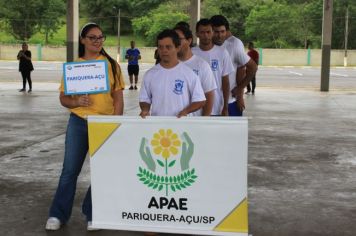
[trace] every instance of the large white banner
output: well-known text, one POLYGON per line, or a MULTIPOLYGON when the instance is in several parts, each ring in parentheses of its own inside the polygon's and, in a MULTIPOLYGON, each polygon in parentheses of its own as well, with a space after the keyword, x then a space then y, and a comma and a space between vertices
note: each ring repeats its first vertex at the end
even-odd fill
POLYGON ((218 118, 188 117, 184 118, 150 117, 143 119, 139 117, 99 116, 88 117, 93 213, 93 226, 97 228, 154 232, 179 233, 209 235, 248 235, 247 190, 247 165, 248 123, 246 118, 218 118))

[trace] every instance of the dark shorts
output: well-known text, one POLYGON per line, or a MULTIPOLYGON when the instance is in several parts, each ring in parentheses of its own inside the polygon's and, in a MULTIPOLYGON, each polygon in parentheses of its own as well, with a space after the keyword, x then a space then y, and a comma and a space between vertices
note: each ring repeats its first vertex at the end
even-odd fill
POLYGON ((128 65, 128 74, 131 75, 138 75, 139 73, 139 65, 128 65))
POLYGON ((238 109, 237 110, 236 100, 235 102, 228 104, 228 110, 229 116, 243 116, 243 112, 238 109))

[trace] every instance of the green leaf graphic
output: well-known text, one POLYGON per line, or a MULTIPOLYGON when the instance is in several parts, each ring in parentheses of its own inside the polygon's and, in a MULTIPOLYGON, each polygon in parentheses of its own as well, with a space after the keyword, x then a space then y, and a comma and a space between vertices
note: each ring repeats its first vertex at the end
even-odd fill
POLYGON ((174 160, 169 163, 169 167, 175 166, 174 165, 176 161, 177 160, 175 160, 174 160))
POLYGON ((161 161, 157 159, 158 164, 162 167, 165 167, 164 163, 161 161))
POLYGON ((198 176, 194 174, 196 169, 188 170, 178 175, 174 176, 161 176, 154 173, 144 168, 139 167, 137 175, 139 179, 142 183, 148 187, 158 191, 160 191, 165 188, 169 188, 174 192, 185 189, 186 188, 192 185, 198 177, 198 176))

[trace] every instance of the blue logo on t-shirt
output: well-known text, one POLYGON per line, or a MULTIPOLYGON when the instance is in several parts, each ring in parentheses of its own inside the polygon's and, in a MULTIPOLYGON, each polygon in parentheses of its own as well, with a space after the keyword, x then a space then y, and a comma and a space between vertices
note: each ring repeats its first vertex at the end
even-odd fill
POLYGON ((180 80, 175 80, 175 87, 173 91, 175 94, 179 95, 183 94, 184 81, 180 80))
POLYGON ((212 59, 211 62, 211 67, 213 71, 214 71, 218 70, 219 64, 218 60, 216 59, 212 59))
POLYGON ((197 69, 193 69, 193 72, 197 75, 199 76, 199 70, 197 69))

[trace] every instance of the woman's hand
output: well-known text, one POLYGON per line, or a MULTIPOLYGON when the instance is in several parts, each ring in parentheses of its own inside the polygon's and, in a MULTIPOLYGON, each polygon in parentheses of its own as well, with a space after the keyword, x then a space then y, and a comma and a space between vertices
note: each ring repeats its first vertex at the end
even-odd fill
POLYGON ((77 102, 77 106, 80 107, 87 107, 91 105, 90 99, 88 95, 82 95, 78 97, 77 102))

